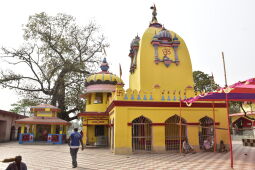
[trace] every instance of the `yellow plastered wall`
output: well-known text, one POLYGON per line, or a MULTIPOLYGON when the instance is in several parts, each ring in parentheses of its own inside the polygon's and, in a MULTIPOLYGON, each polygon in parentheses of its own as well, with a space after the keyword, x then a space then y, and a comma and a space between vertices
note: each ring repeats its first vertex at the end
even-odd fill
POLYGON ((82 130, 84 135, 83 134, 83 138, 82 141, 83 139, 83 144, 86 145, 87 143, 87 126, 83 126, 82 130))
MULTIPOLYGON (((98 102, 98 104, 94 103, 95 99, 96 93, 92 93, 91 95, 91 99, 90 100, 91 100, 90 104, 86 104, 86 112, 105 112, 106 109, 108 105, 107 100, 107 93, 103 93, 103 102, 99 104, 98 102)), ((89 99, 88 97, 87 100, 89 100, 89 99)))
POLYGON ((87 140, 88 144, 94 144, 96 142, 95 131, 95 126, 87 126, 87 135, 88 139, 87 140))
POLYGON ((54 117, 56 115, 55 112, 50 111, 50 108, 45 108, 45 111, 37 111, 36 114, 37 116, 46 117, 54 117))
MULTIPOLYGON (((166 120, 175 114, 179 116, 180 112, 179 108, 168 108, 138 107, 140 108, 134 107, 115 107, 114 111, 115 111, 114 127, 115 129, 114 143, 115 147, 114 152, 118 154, 128 153, 132 153, 132 137, 131 126, 128 126, 128 124, 138 117, 143 116, 149 119, 154 123, 165 123, 166 120)), ((198 123, 201 118, 207 116, 213 119, 213 115, 212 108, 182 108, 182 117, 189 123, 198 123)), ((229 144, 227 126, 227 118, 226 109, 222 108, 215 108, 215 122, 219 122, 221 124, 215 127, 226 129, 224 130, 216 130, 217 144, 221 140, 223 140, 225 144, 229 144)), ((152 150, 158 152, 165 152, 165 126, 152 126, 152 150)), ((197 125, 195 126, 187 126, 187 134, 190 144, 198 148, 199 144, 199 126, 197 125)))
MULTIPOLYGON (((177 35, 180 42, 180 46, 178 48, 178 54, 180 63, 177 67, 175 63, 173 63, 168 67, 165 66, 163 62, 156 64, 154 62, 154 49, 151 43, 153 36, 161 30, 160 28, 149 27, 145 32, 142 37, 140 41, 139 50, 137 56, 137 67, 134 73, 130 75, 129 79, 130 85, 129 85, 131 89, 144 90, 151 90, 155 84, 159 84, 161 88, 166 90, 170 89, 181 90, 185 89, 188 86, 192 86, 194 85, 192 73, 192 67, 188 50, 184 41, 181 37, 177 35)), ((159 47, 158 52, 159 58, 162 59, 163 55, 162 49, 166 47, 159 47)), ((169 57, 174 61, 174 54, 172 51, 169 57)), ((170 31, 173 38, 176 33, 170 31)), ((173 47, 167 47, 171 49, 173 47)))
MULTIPOLYGON (((83 126, 83 131, 84 135, 83 140, 84 144, 86 143, 91 144, 95 144, 93 143, 97 142, 97 137, 95 135, 95 125, 92 125, 88 126, 83 126), (88 133, 85 133, 86 132, 88 133)), ((105 135, 103 136, 108 136, 108 129, 105 125, 104 128, 104 133, 105 135)))

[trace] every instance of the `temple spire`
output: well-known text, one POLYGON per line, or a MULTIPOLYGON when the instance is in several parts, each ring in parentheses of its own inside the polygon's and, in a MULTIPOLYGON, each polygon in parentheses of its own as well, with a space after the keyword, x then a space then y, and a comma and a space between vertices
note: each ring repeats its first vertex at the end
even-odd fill
POLYGON ((102 62, 100 67, 102 71, 107 72, 108 72, 109 66, 107 62, 106 58, 105 56, 102 62))
POLYGON ((162 26, 159 22, 158 24, 157 18, 156 15, 157 17, 157 12, 155 4, 149 8, 153 10, 152 13, 152 19, 150 23, 149 27, 153 27, 162 28, 162 26))
POLYGON ((158 23, 156 16, 157 16, 157 13, 155 3, 152 7, 151 5, 151 8, 149 8, 153 10, 152 15, 152 19, 150 24, 153 24, 158 23))

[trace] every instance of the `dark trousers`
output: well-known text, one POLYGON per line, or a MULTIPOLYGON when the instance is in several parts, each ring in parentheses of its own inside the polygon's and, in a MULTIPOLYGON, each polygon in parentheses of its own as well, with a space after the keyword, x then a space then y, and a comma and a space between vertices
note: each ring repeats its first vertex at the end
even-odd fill
POLYGON ((75 167, 77 167, 77 153, 79 149, 80 148, 70 148, 70 152, 72 159, 72 165, 75 167))

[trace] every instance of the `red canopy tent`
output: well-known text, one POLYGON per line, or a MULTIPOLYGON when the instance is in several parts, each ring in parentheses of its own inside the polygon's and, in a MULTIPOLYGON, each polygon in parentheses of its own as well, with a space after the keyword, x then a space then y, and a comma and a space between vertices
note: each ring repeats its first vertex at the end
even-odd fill
POLYGON ((245 81, 239 82, 236 83, 230 86, 223 88, 221 88, 213 92, 212 92, 201 94, 192 98, 191 98, 186 99, 181 101, 184 102, 189 106, 191 106, 193 102, 200 101, 225 101, 226 103, 228 122, 228 130, 229 134, 230 148, 231 166, 233 169, 233 159, 232 142, 230 133, 230 129, 229 110, 229 106, 228 102, 231 101, 255 101, 255 78, 253 78, 245 81))

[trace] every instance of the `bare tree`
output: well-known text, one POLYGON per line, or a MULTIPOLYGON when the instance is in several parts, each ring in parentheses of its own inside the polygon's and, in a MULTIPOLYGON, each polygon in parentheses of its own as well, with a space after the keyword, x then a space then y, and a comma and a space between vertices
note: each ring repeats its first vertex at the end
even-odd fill
POLYGON ((84 88, 84 80, 87 75, 94 71, 100 59, 102 48, 107 47, 108 46, 103 35, 99 33, 98 27, 92 22, 86 26, 80 26, 75 23, 75 20, 72 16, 64 14, 58 14, 55 16, 49 16, 45 13, 39 13, 29 17, 28 23, 24 27, 24 44, 19 49, 12 49, 2 48, 2 52, 6 55, 0 57, 9 64, 15 66, 22 66, 26 72, 9 70, 1 70, 0 75, 0 84, 4 87, 17 90, 24 98, 38 102, 45 102, 59 107, 62 111, 59 115, 59 117, 67 120, 75 119, 76 117, 69 118, 69 114, 79 110, 83 110, 84 105, 80 99, 79 96, 84 88))

